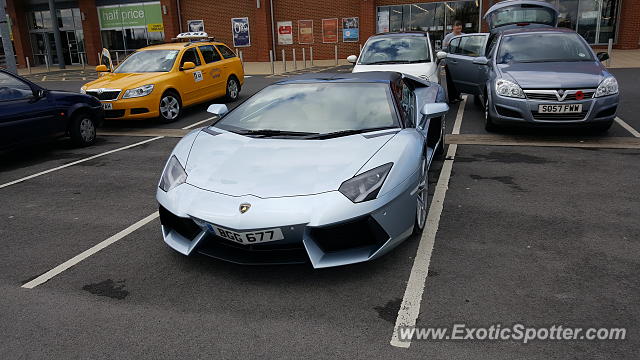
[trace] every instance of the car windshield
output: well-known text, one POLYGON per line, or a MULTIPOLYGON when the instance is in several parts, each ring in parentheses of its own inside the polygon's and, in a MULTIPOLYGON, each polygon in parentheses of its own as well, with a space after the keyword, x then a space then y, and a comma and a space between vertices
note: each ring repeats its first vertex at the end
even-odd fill
POLYGON ((513 24, 524 23, 529 23, 544 24, 554 26, 555 24, 555 13, 552 9, 544 7, 507 7, 494 11, 489 15, 487 20, 492 28, 513 24))
POLYGON ((426 38, 422 36, 417 36, 403 37, 394 36, 390 37, 375 38, 368 41, 365 46, 360 57, 359 64, 365 65, 378 64, 403 63, 410 63, 429 62, 430 58, 426 38))
POLYGON ((239 133, 264 130, 308 134, 326 134, 336 132, 398 127, 398 123, 393 106, 388 84, 378 83, 321 83, 278 84, 267 87, 240 105, 213 126, 226 130, 239 133))
POLYGON ((530 34, 521 34, 504 36, 501 41, 497 59, 497 63, 502 64, 516 62, 521 63, 544 62, 588 61, 594 60, 590 50, 577 34, 573 33, 532 33, 530 34))
POLYGON ((114 73, 132 73, 155 72, 167 72, 172 68, 179 50, 145 50, 136 52, 128 57, 115 69, 114 73))

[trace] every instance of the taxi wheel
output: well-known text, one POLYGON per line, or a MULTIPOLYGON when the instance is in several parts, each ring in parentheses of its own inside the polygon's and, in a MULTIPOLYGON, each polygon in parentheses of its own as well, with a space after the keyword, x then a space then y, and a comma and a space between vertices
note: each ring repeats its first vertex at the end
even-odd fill
POLYGON ((81 147, 88 146, 94 143, 96 139, 96 124, 94 120, 89 113, 82 112, 73 116, 70 126, 69 131, 71 138, 74 144, 81 147))
POLYGON ((239 96, 240 90, 240 85, 238 80, 234 76, 230 76, 227 82, 226 93, 226 99, 232 102, 237 100, 239 96))
POLYGON ((181 111, 181 103, 180 98, 178 94, 172 91, 166 91, 163 95, 160 101, 159 107, 160 121, 164 123, 169 123, 177 120, 180 115, 181 111))

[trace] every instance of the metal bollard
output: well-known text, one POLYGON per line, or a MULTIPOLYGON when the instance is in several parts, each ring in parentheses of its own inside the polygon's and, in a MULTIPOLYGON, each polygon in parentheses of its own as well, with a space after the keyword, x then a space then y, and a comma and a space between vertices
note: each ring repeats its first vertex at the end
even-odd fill
POLYGON ((611 63, 612 54, 613 38, 610 38, 608 42, 608 51, 609 59, 607 59, 606 66, 609 67, 611 63))
POLYGON ((313 50, 312 46, 311 48, 310 46, 310 63, 312 68, 314 65, 313 50))
POLYGON ((83 71, 84 72, 86 67, 86 63, 84 58, 84 54, 83 53, 79 53, 83 71))
POLYGON ((26 59, 26 63, 28 70, 29 74, 31 75, 32 73, 30 64, 29 57, 24 58, 26 59))
POLYGON ((274 60, 273 55, 273 50, 269 50, 269 54, 271 69, 271 73, 272 75, 275 74, 274 60))
POLYGON ((118 66, 120 62, 119 63, 119 58, 118 51, 115 52, 116 58, 116 66, 118 66))
POLYGON ((362 51, 362 45, 360 42, 359 47, 359 53, 363 52, 362 51))
POLYGON ((50 72, 50 67, 48 59, 48 56, 45 55, 44 60, 45 60, 45 64, 47 69, 47 72, 50 72))
POLYGON ((295 48, 293 48, 292 51, 293 63, 293 67, 294 71, 297 70, 296 53, 295 48))
POLYGON ((243 56, 243 52, 241 51, 239 51, 239 57, 243 68, 243 72, 244 72, 245 66, 243 56))
POLYGON ((337 67, 338 63, 338 47, 339 46, 335 45, 335 64, 337 67))
POLYGON ((283 68, 283 72, 286 72, 286 62, 285 51, 286 50, 282 49, 282 56, 283 68))
POLYGON ((305 66, 302 68, 306 68, 307 67, 306 56, 306 52, 304 46, 302 49, 303 66, 305 66))

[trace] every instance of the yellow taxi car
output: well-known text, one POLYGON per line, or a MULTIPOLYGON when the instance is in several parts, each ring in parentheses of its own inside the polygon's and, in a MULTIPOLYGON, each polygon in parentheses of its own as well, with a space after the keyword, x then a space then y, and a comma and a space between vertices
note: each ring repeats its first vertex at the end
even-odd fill
POLYGON ((222 43, 208 40, 206 33, 187 33, 178 35, 177 39, 185 39, 190 41, 160 44, 139 49, 128 57, 112 72, 104 65, 99 65, 95 70, 107 73, 95 80, 86 84, 81 88, 81 92, 94 96, 101 101, 106 119, 139 119, 158 118, 164 122, 176 121, 184 107, 225 96, 229 102, 237 100, 244 81, 244 73, 241 61, 232 50, 222 43))

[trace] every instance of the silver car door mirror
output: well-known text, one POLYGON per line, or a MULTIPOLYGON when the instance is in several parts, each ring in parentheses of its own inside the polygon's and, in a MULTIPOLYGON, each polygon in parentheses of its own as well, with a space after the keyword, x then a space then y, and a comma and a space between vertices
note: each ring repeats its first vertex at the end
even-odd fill
POLYGON ((351 55, 347 57, 347 61, 351 63, 355 64, 355 63, 357 60, 357 56, 355 55, 351 55))
POLYGON ((222 116, 228 112, 228 109, 226 105, 222 104, 212 104, 207 108, 207 112, 211 113, 218 116, 222 116))
POLYGON ((445 103, 430 103, 424 105, 421 110, 422 115, 427 118, 436 118, 444 115, 449 111, 449 106, 445 103))
POLYGON ((489 64, 489 60, 485 57, 484 56, 480 56, 473 59, 473 64, 481 65, 485 65, 489 64))
POLYGON ((447 56, 447 52, 443 51, 438 51, 436 54, 436 56, 438 60, 442 60, 446 58, 447 56))

